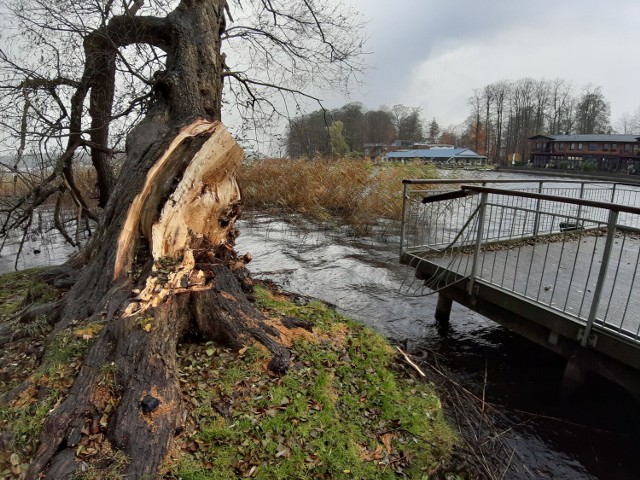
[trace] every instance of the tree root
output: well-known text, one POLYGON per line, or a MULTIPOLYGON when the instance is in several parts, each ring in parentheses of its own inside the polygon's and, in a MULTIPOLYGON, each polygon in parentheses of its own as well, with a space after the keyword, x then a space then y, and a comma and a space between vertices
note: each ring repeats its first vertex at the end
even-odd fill
POLYGON ((48 325, 54 325, 59 319, 65 303, 63 299, 56 301, 41 305, 33 305, 26 308, 0 324, 0 348, 12 342, 31 336, 29 329, 26 325, 40 318, 45 318, 48 325))
POLYGON ((28 473, 28 478, 35 479, 46 471, 46 478, 61 479, 70 477, 80 466, 80 458, 70 456, 84 435, 104 434, 105 449, 124 451, 129 460, 125 474, 132 479, 154 475, 167 453, 176 434, 183 429, 184 416, 177 371, 176 350, 179 341, 188 336, 215 341, 229 347, 239 349, 255 340, 264 345, 274 356, 268 368, 277 373, 286 372, 290 362, 290 352, 279 343, 277 330, 267 325, 264 316, 247 298, 240 279, 247 283, 246 269, 238 266, 238 259, 228 258, 236 269, 235 273, 220 259, 208 265, 211 278, 206 288, 180 289, 154 308, 127 316, 122 312, 110 319, 89 351, 78 376, 67 397, 45 421, 39 449, 28 473), (95 429, 96 418, 104 418, 107 408, 114 408, 107 421, 95 429), (114 372, 110 378, 105 377, 105 372, 114 372))

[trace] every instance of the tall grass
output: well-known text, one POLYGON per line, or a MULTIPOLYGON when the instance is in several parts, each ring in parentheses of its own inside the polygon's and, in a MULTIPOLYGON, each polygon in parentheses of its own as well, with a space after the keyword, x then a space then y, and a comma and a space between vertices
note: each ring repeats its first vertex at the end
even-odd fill
MULTIPOLYGON (((359 234, 368 233, 371 227, 382 222, 400 221, 402 209, 402 179, 407 178, 434 178, 438 175, 435 167, 418 163, 399 165, 377 165, 366 159, 333 159, 317 158, 312 160, 270 159, 255 161, 242 167, 239 173, 238 180, 242 191, 245 211, 265 211, 276 214, 286 214, 297 213, 309 218, 319 220, 337 219, 349 225, 359 234)), ((14 184, 13 175, 1 174, 0 179, 0 203, 6 203, 26 193, 33 187, 20 179, 14 184)), ((89 167, 75 169, 76 182, 85 199, 93 206, 97 197, 95 171, 89 167)), ((73 208, 70 198, 65 198, 64 207, 73 208)), ((56 199, 52 198, 46 203, 51 203, 56 199)))
MULTIPOLYGON (((12 173, 4 172, 0 172, 0 203, 9 205, 13 201, 19 198, 26 196, 35 190, 44 186, 44 180, 51 172, 49 169, 35 172, 24 172, 22 176, 17 176, 12 173)), ((80 166, 74 169, 74 179, 78 188, 84 199, 88 203, 90 207, 95 207, 98 199, 97 178, 95 170, 89 166, 80 166)), ((73 208, 73 202, 68 194, 64 200, 63 205, 68 208, 73 208)), ((44 203, 51 206, 55 201, 55 194, 44 203)), ((57 179, 54 184, 59 185, 62 183, 61 179, 57 179)))
POLYGON ((372 226, 386 220, 399 221, 402 213, 402 178, 434 178, 437 174, 435 167, 422 164, 390 165, 376 165, 365 159, 315 159, 311 160, 267 159, 251 163, 242 168, 238 179, 243 195, 245 209, 266 211, 278 213, 297 213, 319 220, 337 218, 353 227, 357 233, 367 233, 372 226))

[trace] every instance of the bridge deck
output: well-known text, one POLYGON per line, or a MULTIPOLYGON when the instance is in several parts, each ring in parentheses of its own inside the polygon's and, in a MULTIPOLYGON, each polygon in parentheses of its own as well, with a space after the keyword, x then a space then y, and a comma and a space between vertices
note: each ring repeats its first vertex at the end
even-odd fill
POLYGON ((640 342, 637 337, 640 326, 640 293, 637 286, 623 279, 633 278, 640 252, 640 238, 617 243, 612 256, 630 257, 608 269, 588 349, 580 348, 580 342, 592 302, 600 263, 591 260, 605 244, 594 237, 586 237, 578 241, 520 246, 512 249, 486 247, 478 261, 474 293, 468 293, 468 277, 472 268, 473 254, 459 254, 446 257, 440 257, 417 252, 405 253, 401 262, 413 266, 416 275, 430 288, 537 343, 579 363, 617 382, 632 391, 640 393, 640 342))
MULTIPOLYGON (((547 306, 573 320, 587 320, 595 291, 604 245, 603 237, 585 236, 578 240, 520 245, 516 248, 485 247, 479 258, 476 275, 479 280, 496 286, 512 294, 523 297, 547 306)), ((614 242, 610 258, 621 259, 610 264, 602 291, 600 303, 596 313, 596 323, 632 338, 637 338, 640 332, 640 291, 634 289, 635 285, 628 279, 633 279, 638 265, 637 258, 640 251, 640 239, 627 237, 614 242)), ((452 274, 467 276, 471 273, 474 254, 458 254, 454 256, 440 257, 430 256, 426 253, 412 252, 413 263, 419 270, 424 262, 415 262, 421 258, 442 269, 436 274, 443 280, 452 274)))
POLYGON ((445 319, 452 300, 460 303, 542 345, 572 359, 583 358, 587 369, 595 370, 640 393, 640 189, 616 184, 608 186, 582 183, 576 189, 569 184, 556 187, 540 182, 535 193, 524 185, 518 190, 463 184, 459 189, 441 188, 436 192, 426 192, 422 186, 426 181, 405 180, 401 262, 413 267, 418 282, 410 282, 408 287, 417 295, 425 290, 441 293, 436 317, 445 319))

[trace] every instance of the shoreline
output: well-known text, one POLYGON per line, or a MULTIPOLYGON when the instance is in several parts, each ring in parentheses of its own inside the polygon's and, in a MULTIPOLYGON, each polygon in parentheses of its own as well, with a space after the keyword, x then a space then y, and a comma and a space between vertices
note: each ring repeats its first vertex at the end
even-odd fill
POLYGON ((540 176, 559 177, 592 180, 613 181, 636 186, 640 185, 640 176, 635 176, 611 173, 603 172, 577 172, 573 170, 543 169, 535 168, 505 166, 500 166, 494 171, 499 172, 518 173, 536 176, 540 176))

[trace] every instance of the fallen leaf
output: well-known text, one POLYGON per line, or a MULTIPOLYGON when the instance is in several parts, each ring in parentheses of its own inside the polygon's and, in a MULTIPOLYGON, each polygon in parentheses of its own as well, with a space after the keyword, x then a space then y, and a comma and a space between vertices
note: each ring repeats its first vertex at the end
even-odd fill
POLYGON ((391 442, 394 437, 395 436, 391 433, 386 433, 381 436, 381 439, 384 445, 387 452, 387 454, 391 454, 392 450, 391 442))
POLYGON ((276 458, 284 457, 285 458, 289 458, 291 455, 291 451, 289 447, 286 447, 276 453, 276 458))

